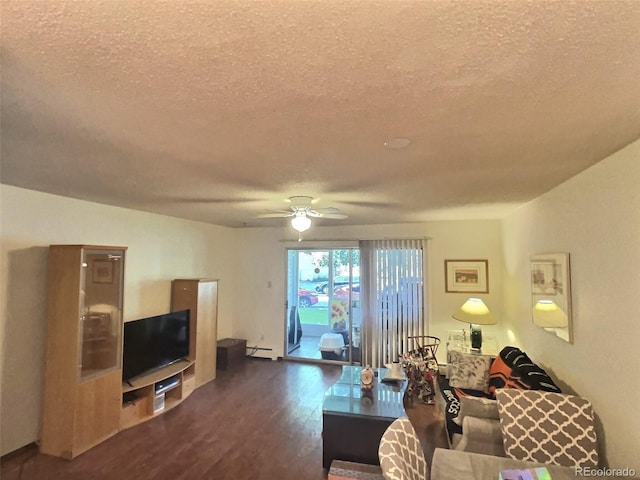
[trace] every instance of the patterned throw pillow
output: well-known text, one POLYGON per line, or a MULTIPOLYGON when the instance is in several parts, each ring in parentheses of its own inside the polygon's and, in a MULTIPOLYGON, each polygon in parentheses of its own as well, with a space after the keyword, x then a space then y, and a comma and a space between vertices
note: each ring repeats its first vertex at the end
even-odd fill
POLYGON ((598 462, 597 441, 594 423, 594 414, 590 403, 585 399, 575 396, 535 390, 499 389, 496 393, 505 452, 509 458, 568 467, 597 468, 598 462))
POLYGON ((489 372, 492 358, 488 356, 465 354, 455 351, 450 352, 449 377, 449 382, 452 387, 477 390, 484 392, 488 392, 489 380, 489 372))

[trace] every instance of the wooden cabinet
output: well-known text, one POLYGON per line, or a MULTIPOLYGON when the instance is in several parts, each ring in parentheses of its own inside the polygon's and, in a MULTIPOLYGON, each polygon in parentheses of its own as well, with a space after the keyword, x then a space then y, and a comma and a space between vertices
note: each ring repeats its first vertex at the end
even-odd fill
POLYGON ((49 250, 47 294, 47 339, 43 417, 41 429, 40 449, 42 453, 68 458, 72 458, 118 432, 121 408, 121 361, 124 267, 126 247, 75 245, 52 245, 49 250))
POLYGON ((217 369, 224 370, 230 367, 236 366, 246 359, 247 343, 245 339, 225 338, 217 342, 217 369))
POLYGON ((195 386, 198 387, 214 379, 216 375, 217 316, 218 288, 218 281, 209 279, 177 279, 172 282, 171 311, 190 309, 190 357, 195 363, 195 386))

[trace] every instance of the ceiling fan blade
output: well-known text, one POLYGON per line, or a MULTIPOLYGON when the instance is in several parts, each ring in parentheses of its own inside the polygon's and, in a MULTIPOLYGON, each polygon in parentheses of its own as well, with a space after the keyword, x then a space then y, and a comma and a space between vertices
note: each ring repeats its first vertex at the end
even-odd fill
POLYGON ((396 202, 385 202, 363 201, 353 201, 345 200, 341 203, 358 207, 371 208, 384 209, 388 209, 397 206, 396 202))
POLYGON ((313 210, 316 212, 322 214, 337 214, 341 212, 341 210, 337 208, 333 207, 328 207, 324 208, 317 208, 313 210))
POLYGON ((306 212, 307 216, 312 217, 320 218, 339 219, 344 219, 349 217, 345 214, 337 213, 341 211, 338 208, 330 207, 327 208, 317 209, 312 210, 307 208, 306 212))
POLYGON ((261 214, 255 217, 256 218, 282 218, 294 216, 294 212, 280 211, 282 212, 274 212, 261 214))
POLYGON ((254 218, 276 218, 302 216, 302 215, 313 218, 344 219, 348 218, 348 215, 340 213, 340 209, 333 207, 315 209, 311 209, 312 197, 295 196, 297 197, 290 197, 289 200, 292 204, 289 210, 281 211, 283 210, 268 210, 254 218))
POLYGON ((232 203, 234 204, 251 202, 260 201, 260 199, 250 198, 222 198, 200 197, 190 197, 168 196, 157 196, 158 200, 166 200, 171 202, 182 203, 200 203, 217 204, 232 203))

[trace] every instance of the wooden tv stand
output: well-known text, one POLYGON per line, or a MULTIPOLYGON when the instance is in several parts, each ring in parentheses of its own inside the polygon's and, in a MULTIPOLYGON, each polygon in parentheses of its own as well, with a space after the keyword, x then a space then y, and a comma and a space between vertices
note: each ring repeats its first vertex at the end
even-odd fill
POLYGON ((196 386, 195 365, 193 361, 182 360, 151 373, 137 378, 129 383, 122 383, 122 405, 119 428, 121 430, 132 427, 163 413, 179 404, 192 393, 196 386))
POLYGON ((41 453, 71 459, 120 432, 155 417, 180 404, 198 387, 214 379, 216 372, 217 311, 218 281, 213 279, 185 279, 172 281, 171 311, 190 309, 189 340, 189 355, 185 359, 138 378, 130 383, 122 383, 122 368, 124 276, 126 247, 95 245, 50 245, 49 250, 47 276, 47 342, 42 420, 39 447, 41 453))

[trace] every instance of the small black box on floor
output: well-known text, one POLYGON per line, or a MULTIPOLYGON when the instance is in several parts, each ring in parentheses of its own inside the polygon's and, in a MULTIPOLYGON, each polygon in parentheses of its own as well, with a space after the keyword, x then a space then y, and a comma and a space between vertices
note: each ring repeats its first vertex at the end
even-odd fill
POLYGON ((246 356, 246 345, 247 341, 245 339, 225 338, 217 342, 217 354, 216 358, 217 364, 217 369, 221 369, 223 370, 234 366, 245 360, 246 356))

